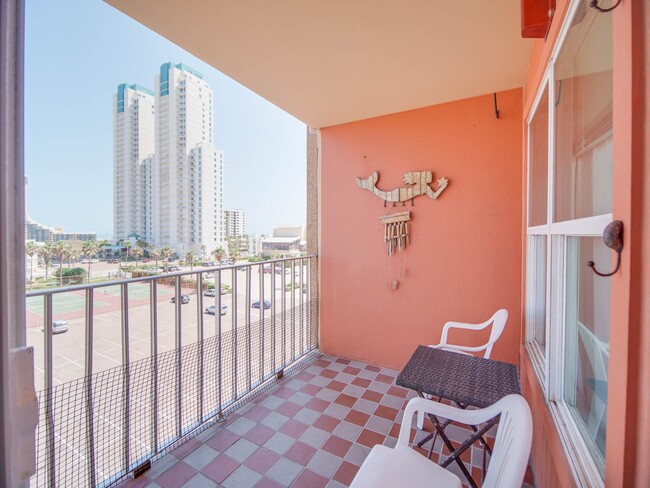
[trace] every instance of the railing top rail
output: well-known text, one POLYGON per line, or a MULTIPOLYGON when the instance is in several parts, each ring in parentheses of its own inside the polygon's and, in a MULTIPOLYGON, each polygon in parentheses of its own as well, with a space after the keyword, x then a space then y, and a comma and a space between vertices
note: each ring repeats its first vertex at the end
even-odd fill
POLYGON ((208 267, 200 267, 197 269, 175 272, 170 272, 154 275, 135 278, 116 280, 98 283, 77 285, 39 290, 26 291, 26 297, 34 297, 76 291, 114 286, 123 284, 149 282, 154 280, 180 276, 192 275, 212 272, 229 270, 244 267, 250 267, 297 260, 302 259, 316 258, 318 254, 310 254, 308 255, 262 261, 251 263, 242 263, 224 266, 208 267))

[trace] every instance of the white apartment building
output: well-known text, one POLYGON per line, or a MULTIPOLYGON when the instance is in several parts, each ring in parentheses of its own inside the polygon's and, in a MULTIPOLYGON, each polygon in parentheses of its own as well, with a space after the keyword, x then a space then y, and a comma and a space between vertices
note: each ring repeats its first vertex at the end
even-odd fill
POLYGON ((213 146, 213 91, 200 73, 183 64, 166 63, 161 66, 160 73, 156 78, 156 161, 153 172, 153 183, 155 190, 153 194, 154 240, 157 246, 168 245, 180 255, 190 249, 199 254, 203 245, 208 252, 223 244, 223 219, 223 153, 213 146))
POLYGON ((287 225, 283 226, 274 227, 273 236, 261 239, 262 250, 262 254, 271 256, 294 255, 298 255, 305 250, 306 246, 305 237, 305 228, 301 225, 287 225))
POLYGON ((151 192, 150 170, 155 149, 155 97, 152 91, 139 85, 122 83, 113 98, 113 136, 114 182, 113 188, 114 216, 114 236, 115 240, 126 239, 129 234, 137 234, 147 241, 153 240, 154 232, 148 202, 152 199, 151 192))
POLYGON ((206 252, 209 253, 221 244, 224 234, 223 205, 223 162, 224 156, 223 151, 217 150, 213 145, 202 142, 190 150, 188 157, 189 164, 190 190, 190 204, 189 241, 185 245, 186 249, 192 249, 199 254, 201 246, 205 245, 206 252))
POLYGON ((144 240, 149 243, 154 242, 154 235, 153 198, 154 194, 153 177, 155 165, 155 155, 151 155, 140 162, 137 175, 138 179, 138 187, 140 190, 141 198, 138 203, 143 206, 137 215, 138 228, 142 232, 135 232, 144 240))
POLYGON ((235 209, 231 210, 224 210, 225 232, 225 237, 237 237, 246 235, 246 211, 239 209, 235 209))

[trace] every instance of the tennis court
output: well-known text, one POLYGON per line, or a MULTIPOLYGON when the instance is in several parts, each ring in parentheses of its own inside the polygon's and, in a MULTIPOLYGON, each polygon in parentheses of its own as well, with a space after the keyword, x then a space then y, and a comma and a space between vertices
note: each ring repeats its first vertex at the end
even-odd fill
MULTIPOLYGON (((129 299, 145 299, 150 297, 150 285, 142 283, 132 283, 128 285, 128 293, 129 299)), ((100 296, 104 293, 119 297, 121 294, 121 289, 120 285, 113 286, 96 289, 96 296, 100 296)), ((157 285, 157 292, 158 296, 172 294, 173 291, 171 287, 157 285)))
MULTIPOLYGON (((54 314, 66 313, 71 312, 81 311, 85 309, 85 299, 84 295, 80 295, 68 292, 69 293, 61 293, 53 295, 53 310, 54 314)), ((44 316, 44 297, 28 297, 26 301, 27 303, 27 311, 36 314, 40 316, 44 316)), ((109 303, 95 299, 93 303, 94 308, 105 306, 109 303)))

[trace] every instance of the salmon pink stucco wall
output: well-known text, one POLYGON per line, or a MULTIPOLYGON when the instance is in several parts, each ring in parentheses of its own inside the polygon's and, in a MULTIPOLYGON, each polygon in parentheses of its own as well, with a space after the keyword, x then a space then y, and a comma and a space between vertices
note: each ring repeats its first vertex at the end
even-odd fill
MULTIPOLYGON (((320 339, 323 352, 401 369, 418 344, 438 343, 444 322, 450 321, 483 322, 499 308, 506 308, 511 315, 505 330, 493 351, 492 358, 518 364, 520 342, 522 199, 522 90, 516 89, 496 94, 501 117, 496 120, 492 94, 328 128, 321 129, 320 316, 320 339), (374 169, 380 172, 378 187, 389 190, 403 185, 401 176, 408 171, 432 170, 435 178, 448 177, 450 184, 435 202, 425 195, 415 199, 415 206, 384 207, 382 200, 357 186, 354 177, 367 177, 374 169), (380 217, 390 212, 411 210, 411 242, 407 249, 388 258, 380 217), (395 291, 390 286, 393 278, 400 283, 395 291)), ((486 334, 450 336, 470 345, 486 339, 486 334)))

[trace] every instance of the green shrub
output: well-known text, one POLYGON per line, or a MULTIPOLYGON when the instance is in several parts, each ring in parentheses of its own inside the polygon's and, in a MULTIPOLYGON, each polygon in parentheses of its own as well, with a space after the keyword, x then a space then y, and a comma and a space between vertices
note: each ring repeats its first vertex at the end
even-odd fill
POLYGON ((54 271, 54 276, 58 278, 62 275, 63 278, 62 281, 63 284, 79 284, 83 282, 87 271, 82 268, 59 268, 54 271))

